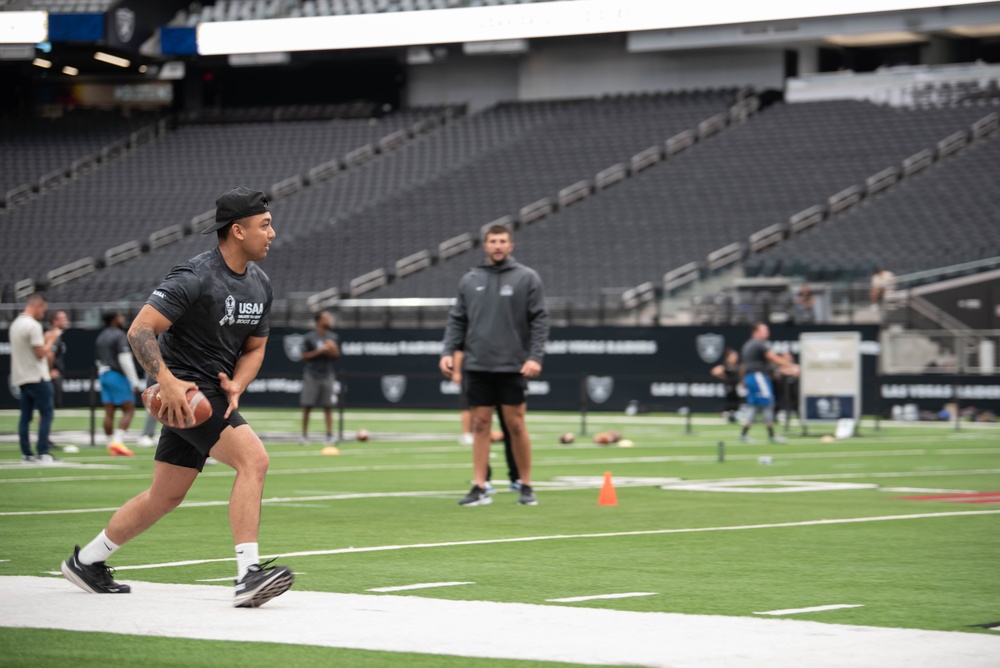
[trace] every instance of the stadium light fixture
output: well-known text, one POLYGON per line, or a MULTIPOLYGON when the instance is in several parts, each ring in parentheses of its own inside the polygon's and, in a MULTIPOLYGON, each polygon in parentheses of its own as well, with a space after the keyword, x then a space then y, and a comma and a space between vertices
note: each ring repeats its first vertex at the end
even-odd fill
POLYGON ((41 58, 35 58, 32 63, 32 64, 36 66, 45 69, 49 69, 54 65, 51 61, 41 58))
POLYGON ((991 24, 971 25, 959 25, 950 27, 948 32, 957 36, 969 38, 986 38, 1000 36, 1000 23, 989 23, 991 24))
POLYGON ((846 47, 860 47, 896 45, 919 43, 927 41, 927 36, 907 31, 885 31, 872 33, 856 34, 838 34, 825 36, 824 41, 835 46, 846 47))
POLYGON ((79 70, 77 68, 67 65, 62 68, 62 73, 71 76, 76 76, 79 74, 79 70))
POLYGON ((795 3, 784 0, 758 0, 752 3, 727 3, 724 12, 714 3, 680 3, 649 0, 564 0, 552 2, 386 13, 212 22, 197 25, 197 48, 200 55, 220 55, 285 51, 316 51, 510 40, 696 27, 900 11, 948 6, 985 4, 996 0, 967 0, 960 2, 943 2, 939 0, 813 0, 795 3))
POLYGON ((48 40, 48 13, 44 11, 0 11, 0 44, 38 44, 48 40))
POLYGON ((120 67, 125 68, 129 67, 132 63, 128 59, 101 52, 95 52, 94 59, 103 62, 120 67))

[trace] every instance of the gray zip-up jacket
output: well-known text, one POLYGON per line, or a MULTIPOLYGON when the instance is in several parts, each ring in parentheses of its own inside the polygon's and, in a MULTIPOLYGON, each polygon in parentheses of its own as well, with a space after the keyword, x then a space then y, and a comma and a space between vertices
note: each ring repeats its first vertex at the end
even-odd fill
POLYGON ((510 256, 498 266, 488 263, 471 269, 460 281, 457 299, 449 314, 449 321, 445 333, 443 355, 452 355, 457 349, 464 352, 464 368, 474 371, 501 372, 518 372, 528 358, 542 364, 549 329, 548 314, 545 304, 542 282, 537 273, 510 256))

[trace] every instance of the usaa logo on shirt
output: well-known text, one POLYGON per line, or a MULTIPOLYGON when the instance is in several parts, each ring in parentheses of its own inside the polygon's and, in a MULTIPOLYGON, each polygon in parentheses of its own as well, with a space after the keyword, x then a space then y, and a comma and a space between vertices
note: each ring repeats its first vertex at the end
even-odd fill
POLYGON ((225 314, 219 322, 220 326, 231 325, 257 325, 264 312, 264 303, 242 302, 237 303, 233 295, 228 295, 225 301, 225 314))

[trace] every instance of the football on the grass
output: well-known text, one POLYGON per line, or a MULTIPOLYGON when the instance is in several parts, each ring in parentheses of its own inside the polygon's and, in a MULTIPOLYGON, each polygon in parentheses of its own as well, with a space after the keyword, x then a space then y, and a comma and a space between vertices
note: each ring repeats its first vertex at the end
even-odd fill
POLYGON ((176 424, 166 421, 165 416, 161 419, 158 415, 162 405, 159 392, 160 388, 159 384, 154 384, 146 389, 142 394, 142 401, 147 410, 162 423, 167 426, 176 429, 185 429, 202 425, 212 414, 212 408, 210 403, 203 393, 197 388, 191 388, 187 390, 186 397, 194 415, 194 421, 187 424, 176 424))

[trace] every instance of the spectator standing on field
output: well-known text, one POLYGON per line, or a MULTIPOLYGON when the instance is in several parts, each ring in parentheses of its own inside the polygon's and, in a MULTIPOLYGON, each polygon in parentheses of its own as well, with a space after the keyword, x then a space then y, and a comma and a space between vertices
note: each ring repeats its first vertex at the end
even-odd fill
POLYGON ((65 356, 68 349, 62 336, 68 327, 68 317, 65 311, 59 310, 49 315, 49 324, 48 331, 56 331, 60 334, 53 342, 51 346, 53 355, 50 365, 50 374, 54 392, 54 407, 62 408, 63 381, 65 370, 65 356))
POLYGON ((735 422, 740 403, 739 389, 740 379, 739 353, 734 349, 727 347, 724 352, 722 362, 711 369, 712 376, 722 381, 725 391, 725 401, 722 416, 728 422, 735 422))
POLYGON ((20 415, 18 430, 22 459, 26 463, 38 463, 49 464, 55 461, 49 453, 49 435, 53 418, 53 391, 50 372, 50 364, 53 357, 53 346, 62 334, 62 330, 56 328, 44 333, 40 320, 44 317, 48 302, 47 298, 38 292, 28 296, 24 311, 14 319, 9 328, 9 341, 11 349, 11 383, 19 389, 20 415), (29 429, 35 410, 39 412, 39 426, 36 457, 31 448, 29 429))
POLYGON ((101 389, 101 397, 104 408, 103 428, 107 439, 108 454, 131 456, 133 452, 125 446, 125 436, 135 412, 135 394, 143 389, 136 371, 131 348, 123 328, 125 320, 123 314, 115 312, 104 314, 105 329, 98 335, 95 344, 95 358, 101 389), (117 407, 123 409, 117 428, 113 425, 117 407))
POLYGON ((771 443, 785 443, 785 439, 774 434, 775 395, 770 376, 771 372, 770 365, 775 365, 785 373, 791 373, 794 366, 789 355, 780 355, 770 350, 768 342, 770 334, 768 325, 764 323, 756 323, 751 330, 751 337, 744 345, 741 351, 741 356, 743 382, 747 392, 747 409, 739 440, 745 443, 752 443, 748 433, 754 422, 757 411, 761 412, 771 443))
POLYGON ((549 326, 541 279, 535 271, 517 262, 511 254, 514 247, 512 232, 504 225, 493 225, 486 232, 482 241, 488 262, 471 270, 460 280, 457 299, 449 314, 439 369, 450 380, 455 372, 454 352, 464 351, 464 373, 468 400, 472 413, 474 483, 468 495, 458 502, 464 506, 488 505, 493 501, 486 488, 490 448, 490 434, 494 407, 500 405, 507 426, 511 433, 512 447, 521 480, 519 503, 523 505, 538 505, 531 483, 531 445, 525 422, 527 380, 540 375, 549 326))
POLYGON ((331 331, 334 319, 329 311, 322 311, 314 314, 315 328, 304 336, 302 359, 305 363, 300 401, 303 410, 302 417, 302 432, 300 443, 305 446, 308 442, 308 427, 311 408, 323 408, 326 431, 326 443, 333 445, 337 440, 333 433, 332 410, 337 401, 336 390, 336 379, 334 363, 340 356, 339 342, 337 334, 331 331))

